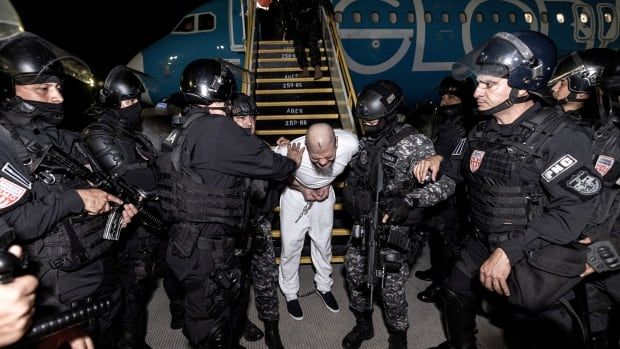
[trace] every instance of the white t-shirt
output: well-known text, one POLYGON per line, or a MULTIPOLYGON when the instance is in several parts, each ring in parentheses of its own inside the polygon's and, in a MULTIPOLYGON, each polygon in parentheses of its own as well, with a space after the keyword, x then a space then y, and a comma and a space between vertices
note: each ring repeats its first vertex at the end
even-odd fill
MULTIPOLYGON (((333 182, 334 179, 343 172, 353 156, 358 152, 359 144, 357 137, 349 132, 341 129, 335 129, 334 131, 337 138, 337 146, 335 159, 331 166, 324 168, 320 168, 314 165, 310 160, 307 149, 303 152, 301 165, 296 172, 296 179, 304 186, 308 188, 315 189, 323 187, 333 182)), ((287 155, 287 146, 277 146, 276 152, 285 156, 287 155)), ((305 148, 305 135, 290 142, 294 144, 299 143, 305 148)))

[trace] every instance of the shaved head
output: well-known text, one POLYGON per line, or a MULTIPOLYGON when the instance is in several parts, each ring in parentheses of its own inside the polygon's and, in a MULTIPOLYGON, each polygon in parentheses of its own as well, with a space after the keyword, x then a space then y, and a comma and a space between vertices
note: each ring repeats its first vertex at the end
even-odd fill
POLYGON ((310 159, 314 165, 323 168, 331 165, 335 159, 337 144, 337 138, 332 127, 328 124, 324 123, 317 123, 310 126, 307 131, 305 144, 310 159))

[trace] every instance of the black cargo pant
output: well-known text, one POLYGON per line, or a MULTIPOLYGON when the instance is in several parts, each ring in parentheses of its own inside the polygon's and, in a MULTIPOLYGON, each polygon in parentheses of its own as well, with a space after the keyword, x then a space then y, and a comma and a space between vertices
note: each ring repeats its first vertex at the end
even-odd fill
POLYGON ((320 22, 318 21, 312 21, 308 23, 302 23, 298 25, 294 39, 294 43, 296 58, 299 65, 302 68, 308 67, 308 62, 305 48, 309 48, 311 65, 314 67, 321 65, 321 54, 318 45, 318 41, 322 39, 322 36, 320 30, 320 22))

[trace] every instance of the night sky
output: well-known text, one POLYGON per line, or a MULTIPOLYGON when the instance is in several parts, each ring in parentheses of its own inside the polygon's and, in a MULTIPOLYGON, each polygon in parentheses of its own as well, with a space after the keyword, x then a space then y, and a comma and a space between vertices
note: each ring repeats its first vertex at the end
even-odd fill
POLYGON ((185 14, 197 6, 209 0, 193 0, 167 1, 168 6, 162 6, 160 2, 152 2, 132 0, 109 0, 99 1, 83 0, 79 1, 57 0, 11 0, 22 20, 25 30, 37 34, 87 62, 99 80, 103 80, 113 66, 126 63, 143 48, 169 33, 185 14))

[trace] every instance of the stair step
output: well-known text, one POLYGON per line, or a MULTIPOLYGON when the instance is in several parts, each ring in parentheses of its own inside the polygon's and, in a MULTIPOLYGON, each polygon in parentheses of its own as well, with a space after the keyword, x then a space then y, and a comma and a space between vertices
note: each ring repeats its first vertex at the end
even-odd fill
MULTIPOLYGON (((349 236, 350 234, 350 229, 340 228, 334 228, 332 231, 332 236, 349 236)), ((272 237, 275 238, 280 238, 281 236, 281 231, 279 230, 272 230, 272 237)))
POLYGON ((315 101, 302 101, 280 102, 282 101, 274 102, 258 102, 256 103, 259 108, 264 107, 270 107, 287 106, 285 107, 294 106, 336 106, 336 100, 317 100, 315 101))
POLYGON ((309 78, 291 79, 260 79, 263 80, 280 80, 280 82, 274 82, 266 83, 264 82, 255 84, 255 88, 256 92, 264 90, 287 89, 299 89, 322 88, 333 88, 329 77, 325 77, 318 80, 313 80, 315 79, 309 77, 310 81, 306 80, 309 78))
POLYGON ((307 130, 305 129, 283 129, 279 130, 256 130, 256 135, 261 136, 270 136, 297 135, 305 135, 305 134, 307 130))
MULTIPOLYGON (((332 264, 339 264, 344 262, 344 256, 332 256, 331 261, 332 264)), ((311 257, 307 256, 302 256, 300 260, 300 264, 312 264, 311 257)), ((276 263, 279 264, 280 264, 280 259, 278 256, 276 259, 276 263)))
MULTIPOLYGON (((283 68, 294 67, 299 69, 299 66, 296 57, 290 58, 270 58, 258 59, 257 66, 259 70, 263 68, 283 68)), ((321 65, 327 66, 326 65, 327 60, 326 57, 321 57, 321 65)), ((308 66, 312 65, 310 58, 308 56, 307 61, 308 66)))
MULTIPOLYGON (((314 114, 329 114, 338 113, 338 109, 335 103, 330 105, 297 105, 293 106, 286 103, 280 102, 274 102, 277 104, 263 105, 258 104, 259 115, 291 115, 314 114)), ((338 127, 341 128, 342 126, 338 127)))
MULTIPOLYGON (((257 68, 257 72, 258 74, 262 73, 277 72, 301 72, 301 68, 297 66, 293 67, 288 67, 266 68, 257 68)), ((325 71, 325 72, 329 70, 327 66, 321 66, 321 71, 325 71)), ((314 71, 314 67, 309 67, 309 71, 314 71)))
POLYGON ((271 121, 300 120, 305 120, 328 119, 339 119, 339 114, 304 114, 302 115, 258 115, 256 118, 257 121, 271 121))
POLYGON ((265 90, 267 89, 256 90, 255 94, 258 95, 284 94, 303 94, 326 93, 333 93, 333 88, 294 88, 290 89, 277 89, 265 90))
POLYGON ((287 90, 282 90, 282 93, 264 94, 255 94, 255 103, 284 102, 290 105, 297 102, 304 102, 325 101, 329 99, 333 99, 333 92, 325 92, 303 93, 288 93, 287 90))

